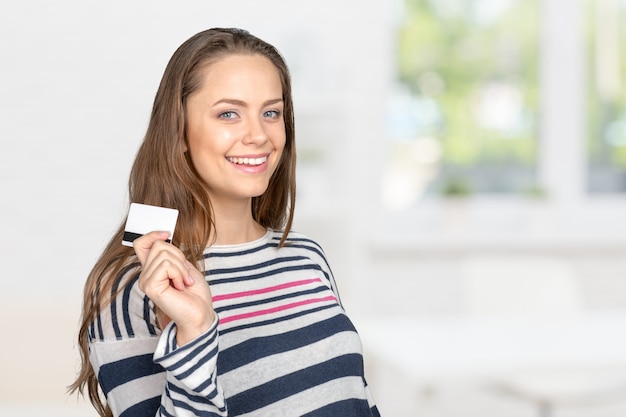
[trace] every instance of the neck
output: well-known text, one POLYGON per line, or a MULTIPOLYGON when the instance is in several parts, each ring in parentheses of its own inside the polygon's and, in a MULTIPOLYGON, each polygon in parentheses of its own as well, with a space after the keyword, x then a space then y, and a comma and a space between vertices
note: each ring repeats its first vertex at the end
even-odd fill
POLYGON ((246 243, 260 238, 266 233, 266 229, 254 220, 252 216, 251 203, 251 199, 245 204, 213 204, 213 211, 215 223, 215 234, 211 240, 218 245, 224 245, 246 243))

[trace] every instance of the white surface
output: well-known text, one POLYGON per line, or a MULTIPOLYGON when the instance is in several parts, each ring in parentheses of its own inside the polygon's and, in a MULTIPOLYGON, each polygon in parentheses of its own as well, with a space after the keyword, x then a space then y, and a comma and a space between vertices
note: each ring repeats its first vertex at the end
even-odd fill
POLYGON ((387 365, 409 374, 414 381, 425 384, 456 378, 492 378, 513 375, 519 372, 573 369, 621 369, 626 378, 626 313, 607 313, 547 318, 543 316, 516 316, 461 318, 439 318, 393 317, 381 319, 361 319, 358 326, 366 350, 387 365))

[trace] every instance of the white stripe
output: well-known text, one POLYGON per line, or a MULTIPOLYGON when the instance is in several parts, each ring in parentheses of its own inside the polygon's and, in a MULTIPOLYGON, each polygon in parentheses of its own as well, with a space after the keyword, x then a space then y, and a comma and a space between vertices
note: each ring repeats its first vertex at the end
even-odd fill
POLYGON ((283 352, 260 359, 221 375, 220 382, 227 396, 232 396, 270 381, 324 362, 343 355, 355 353, 360 354, 360 342, 357 334, 350 331, 338 333, 320 341, 287 352, 283 352))
POLYGON ((165 372, 160 374, 147 376, 127 382, 111 390, 108 396, 108 402, 114 415, 118 415, 127 409, 138 403, 138 399, 142 400, 155 397, 161 397, 165 386, 165 372))

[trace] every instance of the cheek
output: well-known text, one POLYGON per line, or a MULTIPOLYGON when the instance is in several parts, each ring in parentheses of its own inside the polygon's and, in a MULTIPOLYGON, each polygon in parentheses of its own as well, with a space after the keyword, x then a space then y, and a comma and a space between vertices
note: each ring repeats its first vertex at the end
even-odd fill
POLYGON ((284 127, 281 127, 276 129, 272 136, 276 139, 273 142, 274 148, 281 151, 285 149, 286 143, 286 131, 284 127))
POLYGON ((214 160, 215 149, 211 142, 206 140, 206 136, 194 135, 190 133, 188 136, 188 152, 187 150, 188 158, 196 172, 202 176, 206 175, 213 165, 215 165, 214 160))
POLYGON ((277 152, 276 167, 277 168, 278 166, 287 164, 287 159, 288 161, 289 157, 288 153, 290 152, 288 148, 286 146, 286 141, 284 140, 274 146, 277 152))
POLYGON ((208 156, 215 155, 225 150, 223 149, 228 145, 229 139, 225 132, 214 129, 209 126, 204 125, 190 130, 187 137, 188 147, 192 157, 197 162, 201 156, 208 156))

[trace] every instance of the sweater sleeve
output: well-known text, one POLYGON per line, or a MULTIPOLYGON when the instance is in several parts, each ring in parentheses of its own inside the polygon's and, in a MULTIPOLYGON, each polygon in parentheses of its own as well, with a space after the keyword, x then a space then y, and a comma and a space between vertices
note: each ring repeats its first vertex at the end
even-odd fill
POLYGON ((153 303, 137 286, 138 272, 134 270, 126 270, 113 288, 114 297, 111 304, 102 310, 91 327, 89 349, 90 361, 109 406, 116 417, 131 417, 174 416, 181 417, 201 415, 212 416, 227 416, 224 397, 217 380, 218 333, 216 320, 207 332, 182 347, 176 346, 176 324, 171 322, 162 332, 158 329, 153 303))
POLYGON ((165 369, 167 377, 167 384, 161 406, 161 415, 168 416, 172 415, 179 416, 227 416, 227 412, 223 393, 217 381, 218 332, 217 327, 217 318, 210 329, 202 335, 181 347, 176 345, 176 325, 172 322, 165 328, 158 342, 154 356, 154 361, 165 369))

